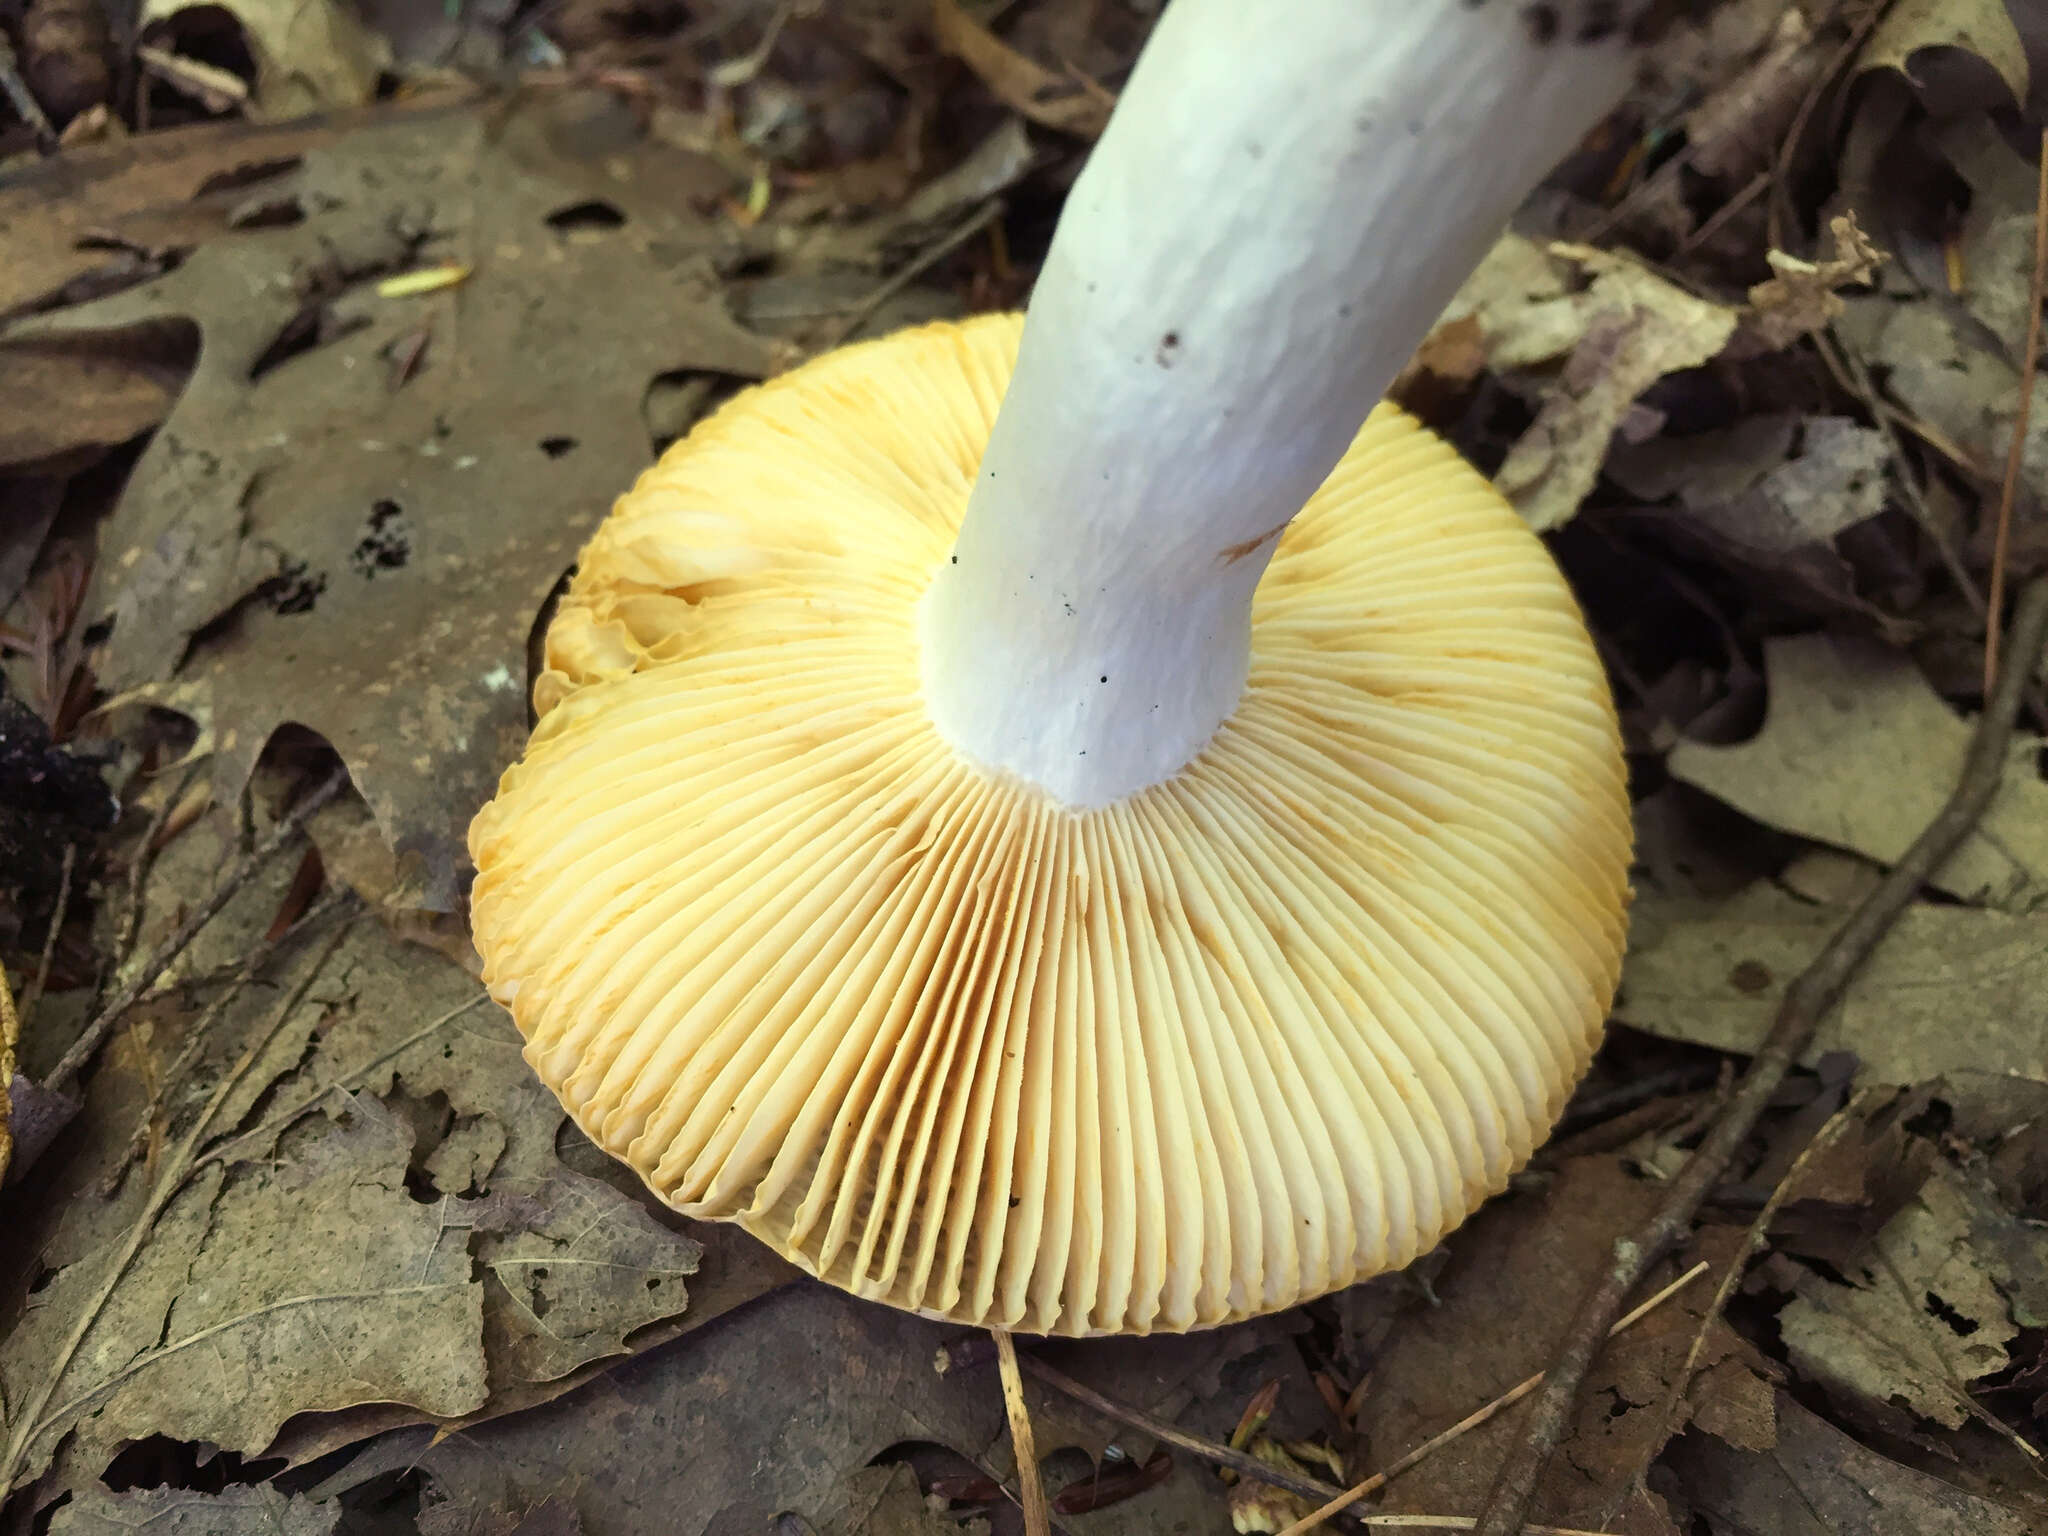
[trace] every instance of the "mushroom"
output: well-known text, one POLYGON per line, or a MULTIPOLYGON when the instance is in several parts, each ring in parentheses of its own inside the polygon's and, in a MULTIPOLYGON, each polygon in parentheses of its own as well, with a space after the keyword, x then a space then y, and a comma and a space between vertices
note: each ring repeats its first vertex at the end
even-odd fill
POLYGON ((850 345, 733 398, 646 471, 592 538, 547 637, 533 739, 472 827, 474 931, 489 988, 525 1034, 527 1058, 585 1132, 683 1214, 737 1221, 807 1270, 861 1295, 933 1316, 1051 1335, 1189 1329, 1278 1309, 1412 1261, 1502 1186, 1547 1134, 1598 1040, 1623 951, 1631 836, 1618 724, 1576 602, 1545 549, 1479 473, 1379 395, 1522 198, 1622 94, 1631 63, 1602 6, 1524 6, 1501 0, 1297 0, 1284 23, 1241 0, 1179 0, 1166 10, 1067 206, 1029 308, 850 345))

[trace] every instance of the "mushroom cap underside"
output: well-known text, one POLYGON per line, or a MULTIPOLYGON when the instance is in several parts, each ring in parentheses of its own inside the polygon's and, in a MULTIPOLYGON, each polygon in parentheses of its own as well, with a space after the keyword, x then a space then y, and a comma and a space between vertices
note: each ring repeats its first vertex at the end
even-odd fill
POLYGON ((836 352, 735 398, 647 470, 593 537, 549 633, 533 740, 472 826, 474 930, 489 987, 527 1037, 526 1056, 585 1133, 684 1214, 737 1221, 806 1269, 856 1293, 932 1316, 1054 1335, 1184 1330, 1278 1309, 1412 1261, 1498 1189, 1544 1138, 1596 1045, 1623 954, 1631 832, 1619 735, 1606 684, 1576 604, 1548 553, 1479 474, 1402 412, 1383 405, 1281 539, 1253 602, 1249 680, 1237 709, 1194 760, 1168 780, 1102 809, 1075 812, 965 761, 933 728, 921 699, 916 603, 953 539, 1016 352, 1019 317, 927 326, 836 352))

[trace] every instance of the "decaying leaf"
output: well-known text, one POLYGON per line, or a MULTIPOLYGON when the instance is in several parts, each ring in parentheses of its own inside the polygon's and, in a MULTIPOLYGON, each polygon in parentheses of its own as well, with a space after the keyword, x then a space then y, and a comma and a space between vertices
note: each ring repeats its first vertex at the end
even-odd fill
POLYGON ((310 154, 288 200, 299 222, 220 234, 174 272, 123 294, 33 322, 39 334, 98 332, 174 315, 195 318, 204 338, 194 378, 143 456, 103 537, 95 607, 116 620, 98 675, 108 688, 187 712, 210 734, 223 799, 229 801, 274 728, 288 720, 320 732, 343 756, 394 848, 423 858, 423 902, 440 910, 454 905, 464 826, 526 734, 525 645, 534 615, 598 517, 650 456, 637 408, 652 376, 679 367, 749 378, 771 367, 773 350, 727 317, 708 261, 719 235, 670 194, 677 157, 626 140, 585 161, 558 151, 560 97, 501 121, 466 112, 396 121, 310 154), (454 259, 475 269, 467 283, 420 298, 377 299, 369 283, 389 272, 454 259), (432 335, 422 360, 396 389, 388 355, 424 327, 432 335))
POLYGON ((1727 179, 1750 175, 1774 158, 1784 133, 1816 76, 1826 67, 1834 45, 1818 36, 1798 6, 1786 7, 1764 53, 1751 65, 1732 74, 1686 115, 1686 150, 1693 169, 1703 175, 1727 179))
MULTIPOLYGON (((1971 738, 1971 725, 1951 711, 1907 658, 1879 644, 1821 634, 1774 638, 1764 645, 1771 704, 1761 733, 1736 747, 1684 742, 1669 755, 1670 773, 1768 825, 1888 863, 1897 860, 1937 813, 1953 789, 1971 738)), ((2033 766, 2042 743, 2022 737, 1998 797, 1977 828, 1932 878, 1937 888, 1967 900, 2017 911, 2037 905, 2048 895, 2048 786, 2033 766)))
POLYGON ((1494 480, 1534 529, 1549 530, 1568 520, 1594 486, 1618 431, 1643 392, 1664 375, 1710 362, 1739 336, 1747 350, 1779 348, 1829 320, 1840 303, 1835 288, 1867 280, 1880 256, 1846 215, 1834 221, 1835 255, 1815 264, 1772 253, 1778 277, 1752 290, 1748 308, 1736 309, 1697 297, 1627 255, 1564 243, 1543 245, 1511 232, 1498 241, 1440 316, 1435 333, 1477 320, 1489 363, 1496 369, 1527 369, 1565 359, 1561 371, 1534 391, 1541 402, 1536 419, 1512 448, 1494 480))
MULTIPOLYGON (((1375 1464, 1384 1464, 1554 1362, 1556 1343, 1586 1285, 1609 1263, 1614 1239, 1637 1228, 1663 1193, 1657 1184, 1631 1176, 1616 1156, 1573 1158, 1550 1174, 1547 1188, 1523 1190, 1486 1208, 1448 1241, 1452 1259, 1434 1285, 1439 1304, 1415 1310, 1391 1331, 1359 1421, 1371 1426, 1375 1464)), ((1716 1268, 1614 1342, 1599 1357, 1573 1426, 1541 1485, 1531 1518, 1569 1526, 1666 1536, 1675 1530, 1659 1499, 1630 1487, 1634 1473, 1690 1415, 1690 1394, 1681 1393, 1674 1424, 1663 1424, 1659 1410, 1672 1377, 1680 1370, 1719 1272, 1733 1253, 1728 1233, 1706 1254, 1716 1268)), ((1388 1485, 1384 1504, 1389 1511, 1468 1512, 1480 1507, 1507 1446, 1520 1427, 1507 1413, 1455 1440, 1388 1485)), ((1744 1345, 1717 1324, 1694 1371, 1710 1370, 1725 1361, 1745 1370, 1744 1345)), ((1658 1284, 1678 1272, 1667 1267, 1658 1272, 1658 1284)))
POLYGON ((50 1536, 252 1536, 335 1536, 345 1514, 337 1501, 316 1502, 300 1496, 290 1497, 267 1485, 231 1486, 217 1495, 176 1488, 138 1488, 124 1493, 89 1484, 57 1511, 49 1526, 50 1536))
POLYGON ((1857 65, 1859 72, 1887 67, 1911 77, 1913 56, 1926 49, 1945 47, 1961 48, 1990 64, 2011 91, 2014 104, 2027 102, 2030 65, 2005 0, 1902 0, 1890 7, 1862 50, 1857 65))
POLYGON ((375 97, 379 74, 391 64, 390 48, 382 37, 366 28, 345 0, 179 0, 144 0, 138 20, 141 36, 149 43, 176 40, 182 31, 218 32, 225 14, 239 30, 256 65, 256 81, 246 109, 254 121, 272 122, 365 104, 375 97))
MULTIPOLYGON (((1798 1295, 1778 1313, 1782 1336, 1796 1369, 1833 1389, 1883 1405, 1897 1400, 1927 1420, 1958 1429, 1973 1416, 1970 1385, 2008 1365, 2007 1345, 2020 1333, 2006 1294, 2013 1280, 1997 1247, 1978 1248, 1975 1233, 2019 1227, 1984 1188, 1944 1164, 1936 1169, 1914 1198, 1876 1233, 1843 1284, 1812 1274, 1802 1280, 1798 1295)), ((2048 1251, 2048 1235, 2031 1232, 2036 1272, 2048 1251)))
POLYGON ((1768 1452, 1744 1452, 1700 1436, 1686 1436, 1666 1458, 1693 1507, 1707 1518, 1716 1536, 2002 1536, 2029 1536, 2040 1528, 2036 1515, 1970 1494, 1874 1451, 1825 1421, 1786 1392, 1777 1397, 1778 1437, 1768 1452))
POLYGON ((1943 125, 1938 140, 1942 153, 1969 186, 1969 206, 1954 237, 1961 304, 1982 324, 1981 338, 2016 366, 2024 350, 2031 285, 2037 176, 2036 169, 2020 156, 1990 118, 1965 117, 1943 125))
POLYGON ((37 464, 114 447, 157 425, 170 411, 184 372, 175 335, 159 337, 157 347, 138 346, 136 336, 123 337, 121 347, 95 346, 91 341, 0 347, 0 469, 37 464))
MULTIPOLYGON (((90 1482, 122 1442, 156 1433, 254 1455, 266 1451, 286 1418, 370 1403, 410 1404, 413 1419, 473 1416, 493 1400, 622 1351, 634 1331, 683 1311, 699 1249, 606 1183, 568 1169, 555 1154, 563 1114, 525 1067, 515 1033, 459 968, 357 921, 297 1007, 274 1019, 264 996, 230 1009, 198 1044, 200 1077, 225 1073, 237 1054, 255 1049, 250 1068, 224 1099, 190 1169, 153 1157, 135 1169, 118 1196, 83 1192, 65 1203, 39 1253, 51 1275, 0 1347, 0 1377, 9 1404, 34 1404, 44 1383, 55 1383, 33 1421, 9 1426, 16 1479, 36 1473, 60 1447, 63 1484, 90 1482), (114 1272, 139 1212, 137 1189, 173 1179, 176 1191, 125 1269, 114 1272)), ((173 1141, 184 1137, 200 1084, 172 1083, 173 1141)), ((117 1092, 122 1073, 101 1070, 94 1095, 117 1092)))
MULTIPOLYGON (((1825 1018, 1805 1061, 1810 1065, 1832 1050, 1854 1053, 1871 1081, 1910 1085, 1946 1073, 2010 1074, 2048 1082, 2048 914, 2016 914, 1921 902, 1911 907, 1850 983, 1841 1004, 1825 1018)), ((1644 890, 1632 909, 1631 941, 1614 1018, 1653 1034, 1723 1050, 1754 1052, 1767 1033, 1784 988, 1814 959, 1848 914, 1842 907, 1813 904, 1763 884, 1733 901, 1717 904, 1684 903, 1644 890)))
POLYGON ((1836 290, 1869 283, 1885 257, 1858 226, 1853 214, 1842 214, 1830 221, 1832 254, 1818 261, 1807 261, 1773 249, 1766 258, 1776 275, 1748 290, 1749 309, 1744 318, 1745 341, 1762 350, 1777 350, 1810 332, 1823 328, 1842 312, 1843 301, 1836 290))
POLYGON ((1842 417, 1765 414, 1745 418, 1725 429, 1679 437, 1660 436, 1639 444, 1617 443, 1603 470, 1608 479, 1647 502, 1675 501, 1675 507, 1641 514, 1663 537, 1683 549, 1700 551, 1797 613, 1853 611, 1883 622, 1888 618, 1858 593, 1856 571, 1832 540, 1881 513, 1887 505, 1889 446, 1882 432, 1842 417))
MULTIPOLYGON (((893 1536, 901 1528, 877 1520, 888 1490, 857 1474, 906 1441, 945 1447, 997 1481, 1012 1475, 1006 1420, 993 1363, 934 1371, 936 1349, 962 1332, 806 1282, 721 1318, 678 1345, 652 1350, 553 1403, 448 1438, 413 1429, 382 1436, 314 1492, 326 1498, 392 1470, 418 1467, 430 1480, 421 1515, 422 1531, 496 1530, 488 1512, 529 1510, 551 1496, 574 1504, 589 1530, 609 1536, 709 1536, 772 1530, 775 1516, 787 1510, 823 1536, 893 1536)), ((1220 1439, 1237 1411, 1216 1377, 1252 1384, 1268 1376, 1296 1350, 1284 1331, 1268 1320, 1182 1337, 1093 1340, 1045 1347, 1048 1360, 1106 1394, 1220 1439), (1188 1409, 1193 1387, 1206 1394, 1197 1411, 1188 1409)), ((1176 1454, 1171 1477, 1072 1526, 1108 1536, 1222 1528, 1224 1492, 1208 1467, 1176 1454)), ((1027 1395, 1042 1456, 1098 1435, 1142 1462, 1150 1441, 1047 1392, 1027 1376, 1027 1395)))
POLYGON ((1569 520, 1594 486, 1614 433, 1641 393, 1666 374, 1705 363, 1719 353, 1734 331, 1736 312, 1689 294, 1633 261, 1583 247, 1566 247, 1562 252, 1595 276, 1582 297, 1586 323, 1557 381, 1528 430, 1517 441, 1495 476, 1495 483, 1536 531, 1549 530, 1569 520))

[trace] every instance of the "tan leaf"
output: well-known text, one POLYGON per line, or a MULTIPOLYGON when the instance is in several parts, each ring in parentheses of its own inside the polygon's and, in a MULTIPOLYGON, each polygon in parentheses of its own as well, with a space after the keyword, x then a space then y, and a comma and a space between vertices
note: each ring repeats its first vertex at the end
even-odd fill
MULTIPOLYGON (((1670 773, 1770 826, 1888 863, 1898 860, 1945 803, 1967 753, 1973 729, 1938 696, 1910 660, 1879 644, 1820 635, 1775 638, 1764 645, 1771 704, 1762 731, 1748 742, 1724 747, 1684 742, 1668 758, 1670 773)), ((2042 743, 2023 737, 2001 791, 1981 823, 1931 878, 1937 888, 1968 901, 2021 910, 2048 896, 2048 786, 2030 766, 2042 743)))
MULTIPOLYGON (((1947 904, 1921 903, 1909 907, 1824 1021, 1803 1062, 1810 1066, 1828 1051, 1853 1051, 1872 1081, 1912 1085, 1943 1074, 1993 1074, 2048 1082, 2048 916, 2008 914, 1947 904)), ((1841 907, 1817 904, 1762 885, 1723 905, 1677 901, 1650 889, 1639 893, 1631 913, 1631 942, 1613 1015, 1618 1021, 1666 1038, 1727 1050, 1752 1053, 1769 1030, 1782 990, 1811 963, 1848 914, 1841 907)))
POLYGON ((1705 363, 1719 353, 1734 331, 1737 312, 1691 295, 1630 259, 1579 246, 1552 247, 1596 275, 1581 299, 1585 329, 1529 430, 1515 443, 1494 482, 1535 530, 1549 530, 1569 520, 1594 486, 1614 434, 1642 392, 1664 375, 1705 363))
MULTIPOLYGON (((227 12, 239 26, 256 66, 256 81, 245 110, 252 121, 277 122, 318 112, 363 105, 374 98, 380 73, 390 64, 389 44, 362 24, 351 7, 337 0, 184 0, 145 0, 138 20, 143 41, 175 55, 182 17, 189 12, 227 12)), ((213 26, 210 16, 197 24, 213 26)))
POLYGON ((1912 56, 1927 48, 1952 47, 1963 49, 1988 63, 2011 90, 2014 103, 2024 104, 2028 96, 2029 67, 2025 51, 2004 0, 1898 0, 1863 47, 1857 71, 1890 68, 1910 77, 1912 56))
POLYGON ((1846 1284, 1808 1274, 1794 1299, 1778 1313, 1782 1335, 1796 1368, 1834 1389, 1885 1404, 1897 1399, 1923 1418, 1957 1429, 1971 1418, 1970 1384, 2007 1366, 2007 1346, 2020 1332, 2001 1287, 1996 1257, 1979 1252, 1972 1241, 1980 1231, 2016 1222, 1963 1176, 1941 1166, 1920 1190, 1871 1240, 1846 1284))
POLYGON ((535 614, 610 501, 652 454, 639 409, 650 379, 678 368, 745 378, 769 371, 777 351, 730 316, 708 263, 724 233, 674 195, 679 156, 636 140, 600 161, 572 159, 556 147, 556 93, 491 121, 469 110, 395 119, 308 154, 298 174, 264 193, 304 215, 297 222, 219 232, 173 272, 104 300, 25 321, 8 334, 77 337, 172 320, 196 324, 204 340, 191 381, 143 454, 105 528, 92 605, 116 619, 98 674, 108 692, 184 711, 213 733, 220 797, 230 801, 274 729, 290 720, 322 734, 343 757, 393 848, 419 856, 423 906, 454 907, 466 825, 527 733, 526 640, 535 614), (412 298, 379 299, 376 278, 445 261, 472 269, 464 283, 412 298), (396 378, 391 359, 427 329, 416 365, 396 378))

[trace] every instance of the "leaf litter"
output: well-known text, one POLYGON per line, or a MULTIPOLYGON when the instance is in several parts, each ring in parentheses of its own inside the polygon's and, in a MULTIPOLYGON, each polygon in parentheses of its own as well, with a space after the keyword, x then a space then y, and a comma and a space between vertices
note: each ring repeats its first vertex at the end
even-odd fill
POLYGON ((209 240, 175 271, 112 297, 23 323, 9 335, 85 337, 176 317, 198 325, 200 362, 105 527, 93 607, 114 621, 98 674, 125 702, 169 705, 199 722, 213 749, 218 793, 231 799, 275 729, 288 721, 317 731, 341 753, 393 847, 420 860, 425 905, 453 906, 464 825, 526 732, 525 652, 534 615, 611 499, 651 450, 637 422, 641 396, 653 375, 685 368, 751 378, 770 368, 775 350, 727 316, 714 276, 718 233, 669 201, 674 172, 629 144, 575 158, 558 148, 581 124, 536 110, 499 121, 471 111, 404 119, 309 153, 289 184, 269 190, 294 216, 209 240), (475 269, 468 282, 420 298, 380 300, 368 283, 383 274, 455 258, 475 269), (393 351, 424 330, 426 355, 399 386, 391 372, 393 351))
MULTIPOLYGON (((0 1416, 16 1517, 51 1529, 439 1533, 1013 1531, 1017 1482, 993 1371, 955 1331, 865 1306, 800 1279, 741 1235, 674 1219, 570 1129, 473 983, 459 831, 526 731, 527 643, 582 535, 652 452, 727 390, 839 337, 1023 298, 1049 222, 1137 47, 1141 10, 1062 0, 989 8, 734 6, 704 29, 673 8, 578 0, 530 21, 479 6, 425 29, 367 6, 368 34, 291 61, 261 3, 231 8, 249 53, 216 81, 179 5, 156 5, 146 132, 84 127, 58 157, 0 168, 0 493, 34 513, 0 541, 8 683, 57 723, 39 757, 119 791, 117 826, 68 820, 16 888, 0 945, 18 994, 64 923, 68 953, 17 1050, 32 1083, 300 785, 341 757, 356 786, 199 934, 107 1039, 70 1130, 0 1197, 0 1416), (402 76, 404 104, 285 122, 294 89, 330 104, 367 99, 363 59, 402 76), (438 47, 525 81, 485 101, 428 62, 438 47), (55 854, 72 846, 78 910, 54 915, 55 854)), ((1065 1530, 1275 1530, 1549 1367, 1579 1293, 1664 1196, 1797 977, 1949 792, 1976 714, 1990 507, 2016 409, 2035 220, 2025 47, 1999 5, 1729 3, 1713 25, 1732 72, 1656 86, 1579 151, 1456 299, 1397 387, 1549 533, 1608 657, 1630 737, 1643 855, 1617 1028, 1554 1141, 1508 1192, 1411 1270, 1265 1322, 1196 1337, 1022 1346, 1093 1392, 1092 1407, 1026 1373, 1044 1480, 1065 1530), (1298 1491, 1210 1464, 1235 1447, 1298 1491)), ((2015 1531, 2048 1518, 2027 1453, 2048 1426, 2044 915, 2040 737, 2019 737, 2000 800, 1864 967, 1654 1283, 1707 1268, 1602 1350, 1536 1498, 1534 1518, 1615 1532, 2015 1531)), ((1513 1405, 1439 1444, 1370 1495, 1385 1516, 1471 1516, 1525 1422, 1513 1405)), ((2007 574, 2048 563, 2048 410, 2036 402, 2007 574)))

